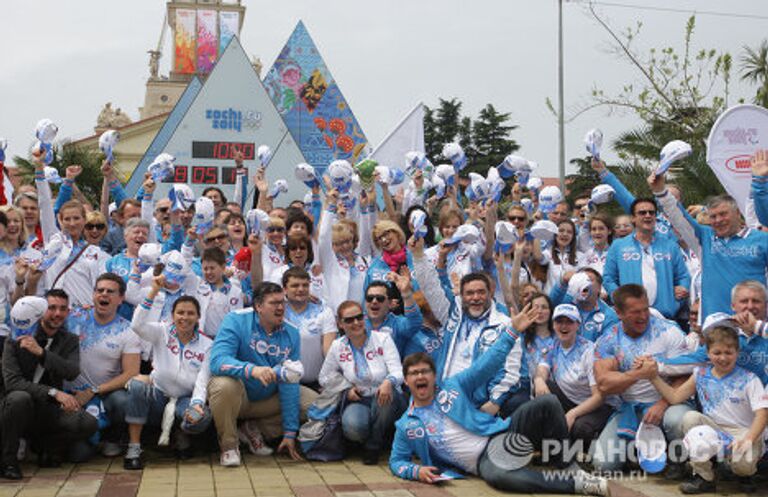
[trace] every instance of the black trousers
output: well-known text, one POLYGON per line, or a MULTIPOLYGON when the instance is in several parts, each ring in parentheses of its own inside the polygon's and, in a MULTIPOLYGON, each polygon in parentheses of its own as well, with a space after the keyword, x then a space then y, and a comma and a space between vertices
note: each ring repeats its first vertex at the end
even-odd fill
MULTIPOLYGON (((588 449, 592 440, 596 439, 602 431, 614 410, 609 405, 603 404, 599 408, 576 419, 570 431, 570 437, 572 441, 582 440, 585 444, 585 448, 588 449)), ((554 380, 550 378, 547 381, 547 385, 551 393, 555 395, 560 402, 565 413, 578 406, 568 398, 554 380)))
POLYGON ((7 394, 0 404, 0 444, 2 448, 2 459, 4 464, 16 464, 20 438, 27 437, 38 450, 47 450, 58 454, 67 444, 87 439, 97 431, 99 425, 96 419, 82 409, 76 412, 63 411, 55 400, 47 398, 43 400, 36 400, 26 391, 14 391, 7 394))

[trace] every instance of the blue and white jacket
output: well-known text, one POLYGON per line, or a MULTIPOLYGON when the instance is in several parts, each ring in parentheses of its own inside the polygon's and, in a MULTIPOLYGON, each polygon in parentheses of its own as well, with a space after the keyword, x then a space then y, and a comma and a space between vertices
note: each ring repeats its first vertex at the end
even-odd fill
POLYGON ((604 332, 608 330, 614 325, 618 323, 619 319, 614 309, 602 300, 598 298, 597 309, 585 310, 581 306, 574 302, 572 296, 567 294, 567 287, 561 284, 554 287, 549 296, 553 306, 556 306, 562 303, 571 303, 575 304, 579 311, 581 318, 581 322, 579 328, 579 334, 594 343, 604 332))
POLYGON ((228 376, 243 380, 249 401, 265 400, 277 393, 280 401, 284 434, 285 438, 294 438, 299 428, 300 398, 300 388, 298 383, 272 383, 266 386, 250 375, 254 367, 273 367, 287 360, 300 361, 300 338, 298 330, 286 323, 268 335, 260 324, 258 314, 251 308, 230 312, 223 320, 211 350, 211 362, 210 366, 212 375, 228 376))
MULTIPOLYGON (((486 384, 502 366, 511 350, 519 342, 517 332, 508 326, 504 326, 499 338, 479 360, 466 370, 443 381, 438 377, 436 394, 433 402, 437 403, 441 412, 465 429, 480 436, 490 437, 508 429, 511 420, 493 416, 477 409, 472 399, 474 391, 486 384)), ((409 408, 395 424, 396 430, 389 463, 393 474, 403 479, 418 480, 418 471, 421 466, 435 466, 438 458, 430 453, 429 434, 420 419, 413 415, 414 406, 412 401, 409 408), (421 465, 411 462, 414 453, 420 459, 421 465)), ((438 467, 440 472, 449 471, 455 468, 438 467)))
MULTIPOLYGON (((676 300, 674 293, 674 286, 690 287, 690 276, 685 262, 675 239, 661 236, 654 236, 649 248, 654 260, 657 285, 656 300, 650 304, 668 318, 674 318, 680 307, 686 300, 676 300)), ((620 286, 631 283, 643 285, 642 264, 644 249, 643 245, 638 241, 634 233, 614 241, 609 249, 603 273, 603 285, 610 296, 620 286)))
POLYGON ((415 305, 404 307, 404 315, 400 316, 390 312, 382 324, 382 325, 375 329, 367 316, 365 320, 366 331, 380 332, 389 334, 394 342, 401 357, 405 357, 404 353, 408 344, 417 332, 421 329, 423 323, 423 319, 419 306, 415 305))

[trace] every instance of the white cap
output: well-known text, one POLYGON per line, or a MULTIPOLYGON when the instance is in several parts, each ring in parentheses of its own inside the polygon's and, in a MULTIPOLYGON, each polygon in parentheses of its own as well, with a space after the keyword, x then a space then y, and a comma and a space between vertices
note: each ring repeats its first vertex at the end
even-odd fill
POLYGON ((518 155, 511 154, 506 156, 502 163, 498 166, 500 173, 503 178, 510 178, 523 168, 529 166, 528 160, 518 155))
POLYGON ((457 172, 462 170, 467 164, 467 159, 465 153, 462 148, 458 143, 452 142, 444 145, 442 152, 442 156, 450 160, 454 168, 457 172))
POLYGON ((441 164, 436 167, 435 172, 435 176, 440 177, 444 181, 447 186, 453 186, 455 179, 455 170, 451 164, 441 164))
POLYGON ((43 316, 47 310, 48 306, 46 298, 34 296, 26 296, 19 299, 13 306, 10 313, 10 323, 14 337, 17 337, 31 334, 34 326, 43 316))
POLYGON ((490 193, 490 186, 484 177, 477 173, 471 172, 469 174, 470 183, 465 190, 465 196, 471 201, 481 201, 487 199, 490 193))
POLYGON ((43 257, 43 253, 36 249, 31 247, 27 247, 20 255, 21 259, 28 264, 38 264, 42 261, 43 257))
POLYGON ((575 305, 571 304, 560 304, 555 307, 553 312, 552 319, 555 320, 561 317, 565 317, 569 319, 574 322, 581 323, 581 318, 580 313, 578 309, 575 305))
POLYGON ((655 171, 655 175, 659 175, 665 173, 674 162, 685 158, 691 155, 692 151, 692 146, 682 140, 675 140, 666 144, 662 149, 660 155, 660 161, 659 165, 655 171))
POLYGON ((110 163, 113 159, 113 149, 117 144, 120 138, 120 133, 115 130, 108 130, 101 134, 99 141, 99 147, 102 152, 106 155, 107 159, 110 163))
POLYGON ((36 136, 39 141, 45 144, 51 144, 55 138, 58 132, 58 127, 50 119, 44 118, 39 121, 36 126, 36 136))
POLYGON ((508 252, 519 239, 518 230, 511 222, 505 221, 498 221, 495 226, 495 244, 494 251, 504 253, 508 252))
POLYGON ((740 331, 740 327, 734 317, 724 312, 718 312, 709 315, 705 318, 701 330, 703 335, 705 335, 715 327, 725 327, 733 330, 738 333, 740 331))
POLYGON ((563 196, 561 190, 557 186, 549 185, 551 186, 544 187, 539 194, 539 202, 540 210, 545 213, 553 211, 557 204, 563 201, 563 196))
POLYGON ((447 245, 463 242, 470 244, 475 243, 480 237, 480 232, 476 226, 468 224, 463 224, 457 228, 453 235, 443 242, 447 245))
POLYGON ((162 246, 157 243, 143 243, 139 249, 138 254, 138 260, 139 270, 143 272, 161 262, 162 250, 162 246))
POLYGON ((204 196, 197 199, 195 203, 195 214, 191 223, 197 234, 202 234, 208 231, 213 226, 215 214, 215 208, 212 200, 204 196))
POLYGON ((423 152, 413 151, 405 153, 405 173, 411 177, 416 171, 420 171, 430 173, 434 168, 431 162, 423 152))
POLYGON ((195 196, 191 188, 186 184, 173 184, 172 188, 169 191, 168 198, 172 201, 171 211, 177 211, 181 210, 185 211, 190 209, 195 203, 195 196))
POLYGON ((285 360, 282 364, 273 367, 279 382, 286 383, 298 383, 303 375, 304 371, 303 365, 300 361, 285 360))
POLYGON ((258 234, 269 226, 269 214, 260 209, 252 209, 247 212, 246 219, 249 234, 258 234))
POLYGON ((526 186, 527 186, 529 190, 536 191, 542 188, 543 183, 540 177, 535 177, 535 176, 529 178, 526 186))
POLYGON ((305 163, 300 163, 295 166, 295 176, 298 180, 303 182, 307 187, 312 188, 319 184, 318 178, 314 167, 309 164, 305 163))
POLYGON ((147 170, 150 174, 152 178, 156 183, 172 177, 174 173, 174 167, 175 157, 167 153, 160 153, 149 166, 147 170))
POLYGON ((272 152, 269 146, 265 145, 260 145, 257 150, 257 156, 262 166, 266 167, 270 161, 272 157, 272 152))
POLYGON ((689 459, 693 462, 707 462, 713 457, 719 454, 725 454, 726 449, 734 439, 731 435, 707 425, 699 425, 692 428, 686 433, 683 439, 684 445, 688 453, 689 459))
POLYGON ((328 167, 328 174, 331 180, 332 186, 341 193, 345 193, 349 191, 352 182, 352 178, 354 171, 350 163, 345 160, 334 160, 328 167))
POLYGON ((549 241, 554 239, 558 232, 558 228, 553 221, 545 220, 541 220, 534 223, 530 229, 530 233, 534 238, 542 240, 549 241))
POLYGON ((187 276, 189 272, 189 267, 183 255, 178 250, 173 250, 164 255, 164 261, 165 267, 163 273, 166 277, 166 281, 170 283, 176 283, 181 284, 187 276))
POLYGON ((44 166, 44 173, 46 181, 50 183, 59 184, 63 182, 63 180, 60 176, 59 172, 54 167, 50 166, 44 166))
POLYGON ((428 231, 428 229, 425 223, 427 219, 426 213, 421 210, 417 209, 412 211, 409 217, 409 222, 412 228, 414 237, 417 239, 425 237, 428 231))
POLYGON ((48 243, 42 251, 43 257, 38 267, 38 271, 44 271, 51 267, 58 258, 64 247, 60 237, 56 237, 48 243))
POLYGON ((573 275, 569 280, 567 292, 576 302, 583 302, 589 299, 593 291, 593 284, 591 278, 586 272, 580 271, 573 275))
POLYGON ((273 199, 282 193, 288 193, 288 187, 286 179, 277 179, 274 183, 270 189, 268 196, 273 199))
POLYGON ((663 470, 666 465, 667 456, 666 452, 667 446, 666 440, 664 434, 660 428, 656 425, 641 422, 638 428, 635 439, 635 445, 637 450, 638 462, 642 469, 649 473, 657 473, 663 470))
POLYGON ((108 215, 110 216, 117 210, 117 206, 116 202, 111 202, 108 207, 108 215))
POLYGON ((615 190, 610 185, 604 184, 600 184, 593 188, 592 193, 591 191, 590 201, 595 204, 598 205, 610 202, 614 198, 615 190))
POLYGON ((434 191, 437 198, 442 198, 445 196, 446 188, 446 184, 444 180, 440 177, 435 174, 431 179, 431 187, 434 191))
POLYGON ((603 141, 603 134, 601 130, 597 129, 593 129, 588 131, 586 135, 584 140, 587 152, 594 158, 599 159, 602 147, 603 141))

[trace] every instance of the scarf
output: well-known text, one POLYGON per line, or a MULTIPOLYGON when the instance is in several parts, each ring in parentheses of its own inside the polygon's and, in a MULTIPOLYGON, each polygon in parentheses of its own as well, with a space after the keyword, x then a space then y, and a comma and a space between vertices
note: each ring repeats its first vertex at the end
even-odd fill
POLYGON ((397 272, 401 265, 406 264, 406 250, 404 246, 397 252, 392 252, 382 251, 382 257, 385 263, 389 266, 392 271, 397 272))

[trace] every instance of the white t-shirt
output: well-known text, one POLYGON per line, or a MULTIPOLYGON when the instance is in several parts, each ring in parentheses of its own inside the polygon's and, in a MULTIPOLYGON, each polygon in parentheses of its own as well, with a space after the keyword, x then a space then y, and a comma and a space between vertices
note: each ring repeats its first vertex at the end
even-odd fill
POLYGON ((323 364, 324 358, 322 346, 323 338, 326 334, 337 334, 337 328, 333 313, 329 307, 323 305, 310 302, 302 313, 295 312, 290 304, 286 304, 286 308, 284 320, 299 330, 301 343, 300 348, 300 356, 304 369, 304 373, 301 380, 302 383, 312 383, 317 381, 320 370, 323 364))
POLYGON ((117 315, 114 320, 105 325, 98 324, 94 319, 93 310, 76 309, 71 311, 67 321, 67 330, 80 338, 80 374, 76 380, 65 384, 65 389, 80 389, 91 386, 97 386, 109 381, 122 374, 122 354, 141 354, 141 343, 139 337, 130 330, 130 322, 117 315))
POLYGON ((732 372, 721 378, 715 377, 712 373, 712 365, 701 367, 695 367, 693 374, 695 379, 697 395, 701 404, 703 413, 719 425, 742 428, 750 428, 755 415, 754 411, 764 408, 768 408, 768 396, 760 379, 753 373, 743 368, 736 366, 732 372))
POLYGON ((569 400, 578 405, 590 398, 592 394, 591 387, 596 385, 594 374, 594 343, 579 335, 570 349, 565 349, 560 341, 556 340, 553 350, 543 358, 539 365, 546 367, 550 370, 551 376, 569 400))

